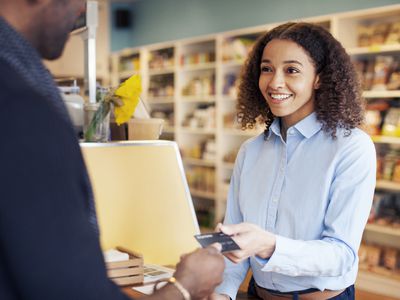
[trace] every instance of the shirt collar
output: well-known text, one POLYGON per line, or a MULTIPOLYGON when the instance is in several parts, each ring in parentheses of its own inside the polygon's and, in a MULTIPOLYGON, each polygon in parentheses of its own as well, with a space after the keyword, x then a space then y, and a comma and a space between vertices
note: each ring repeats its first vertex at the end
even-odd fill
MULTIPOLYGON (((292 127, 294 128, 307 139, 311 137, 318 132, 322 128, 322 124, 317 120, 317 117, 315 112, 313 112, 293 126, 292 127)), ((280 118, 275 118, 272 124, 271 125, 267 135, 267 140, 269 139, 272 133, 273 133, 278 136, 281 136, 280 127, 280 118)))

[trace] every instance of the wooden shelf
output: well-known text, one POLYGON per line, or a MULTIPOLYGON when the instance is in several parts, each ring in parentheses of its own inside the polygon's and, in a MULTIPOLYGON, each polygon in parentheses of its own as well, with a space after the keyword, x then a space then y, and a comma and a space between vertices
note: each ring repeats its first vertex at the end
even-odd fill
POLYGON ((384 91, 364 91, 362 95, 365 98, 399 98, 400 96, 400 91, 398 90, 388 90, 384 91))
POLYGON ((227 95, 223 95, 221 98, 222 101, 235 103, 237 102, 237 98, 235 97, 234 97, 227 95))
POLYGON ((216 197, 215 193, 201 191, 190 188, 190 192, 193 198, 194 197, 198 197, 213 200, 215 200, 216 197))
POLYGON ((224 128, 223 133, 223 134, 230 135, 247 136, 255 136, 260 134, 261 132, 262 134, 262 130, 250 130, 232 129, 224 128))
POLYGON ((199 95, 199 96, 192 95, 190 96, 183 96, 181 97, 182 101, 182 103, 214 103, 216 98, 215 99, 215 95, 209 95, 203 96, 199 95))
POLYGON ((400 52, 400 44, 394 44, 390 45, 378 45, 367 47, 357 47, 345 49, 349 55, 359 55, 372 54, 376 54, 392 52, 400 52))
POLYGON ((244 65, 244 60, 227 60, 229 61, 224 61, 220 64, 224 67, 242 67, 243 63, 244 65))
POLYGON ((400 183, 395 182, 391 181, 382 180, 378 180, 376 183, 376 188, 378 189, 382 189, 394 191, 400 191, 400 183))
POLYGON ((181 130, 184 133, 198 134, 211 135, 215 135, 215 129, 209 129, 197 128, 181 127, 180 131, 181 130))
POLYGON ((380 136, 371 136, 372 139, 374 143, 378 143, 393 144, 399 144, 400 146, 400 137, 381 136, 380 136))
POLYGON ((362 290, 380 294, 393 297, 398 298, 400 294, 400 280, 395 279, 390 276, 386 276, 378 274, 364 270, 359 270, 358 276, 355 284, 357 289, 361 289, 362 290))
POLYGON ((209 63, 194 64, 190 65, 182 65, 181 67, 183 71, 191 71, 200 70, 215 69, 216 64, 215 62, 211 62, 209 63))
POLYGON ((187 164, 199 166, 214 167, 215 167, 216 163, 216 162, 211 160, 207 160, 191 158, 183 158, 184 163, 187 164))
POLYGON ((168 68, 153 69, 149 69, 149 75, 151 76, 156 75, 160 75, 169 74, 173 75, 175 70, 174 67, 170 67, 168 68))
POLYGON ((174 102, 174 98, 170 96, 167 96, 163 97, 148 97, 147 102, 149 104, 173 104, 174 102))
POLYGON ((394 228, 387 226, 380 225, 374 224, 367 224, 365 228, 366 231, 374 232, 382 234, 384 234, 392 236, 400 237, 400 228, 394 228))

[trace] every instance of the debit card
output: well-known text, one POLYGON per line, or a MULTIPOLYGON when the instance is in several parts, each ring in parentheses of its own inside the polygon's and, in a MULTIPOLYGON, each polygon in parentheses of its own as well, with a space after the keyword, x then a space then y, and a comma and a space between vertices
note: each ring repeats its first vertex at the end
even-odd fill
POLYGON ((223 246, 221 252, 227 252, 236 250, 240 250, 240 248, 232 238, 232 237, 221 232, 218 232, 214 233, 209 233, 196 235, 194 236, 201 246, 204 248, 214 243, 219 243, 223 246))

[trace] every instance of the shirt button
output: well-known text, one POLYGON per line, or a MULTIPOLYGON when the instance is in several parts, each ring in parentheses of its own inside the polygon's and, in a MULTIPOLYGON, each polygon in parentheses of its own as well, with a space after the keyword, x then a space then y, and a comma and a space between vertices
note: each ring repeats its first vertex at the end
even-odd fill
POLYGON ((276 272, 279 272, 280 270, 280 268, 279 267, 275 267, 273 270, 276 272))
POLYGON ((277 198, 273 198, 273 202, 277 202, 279 200, 277 198))
POLYGON ((290 129, 288 133, 290 135, 294 135, 294 130, 292 129, 290 129))

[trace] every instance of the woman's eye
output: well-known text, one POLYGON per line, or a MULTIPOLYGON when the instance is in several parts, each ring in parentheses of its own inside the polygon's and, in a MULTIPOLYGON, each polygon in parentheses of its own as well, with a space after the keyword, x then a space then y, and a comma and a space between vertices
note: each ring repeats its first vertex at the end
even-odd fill
POLYGON ((272 70, 273 69, 267 66, 261 66, 261 72, 271 72, 272 70))
POLYGON ((299 70, 295 68, 291 67, 287 68, 287 73, 292 74, 299 73, 299 70))

